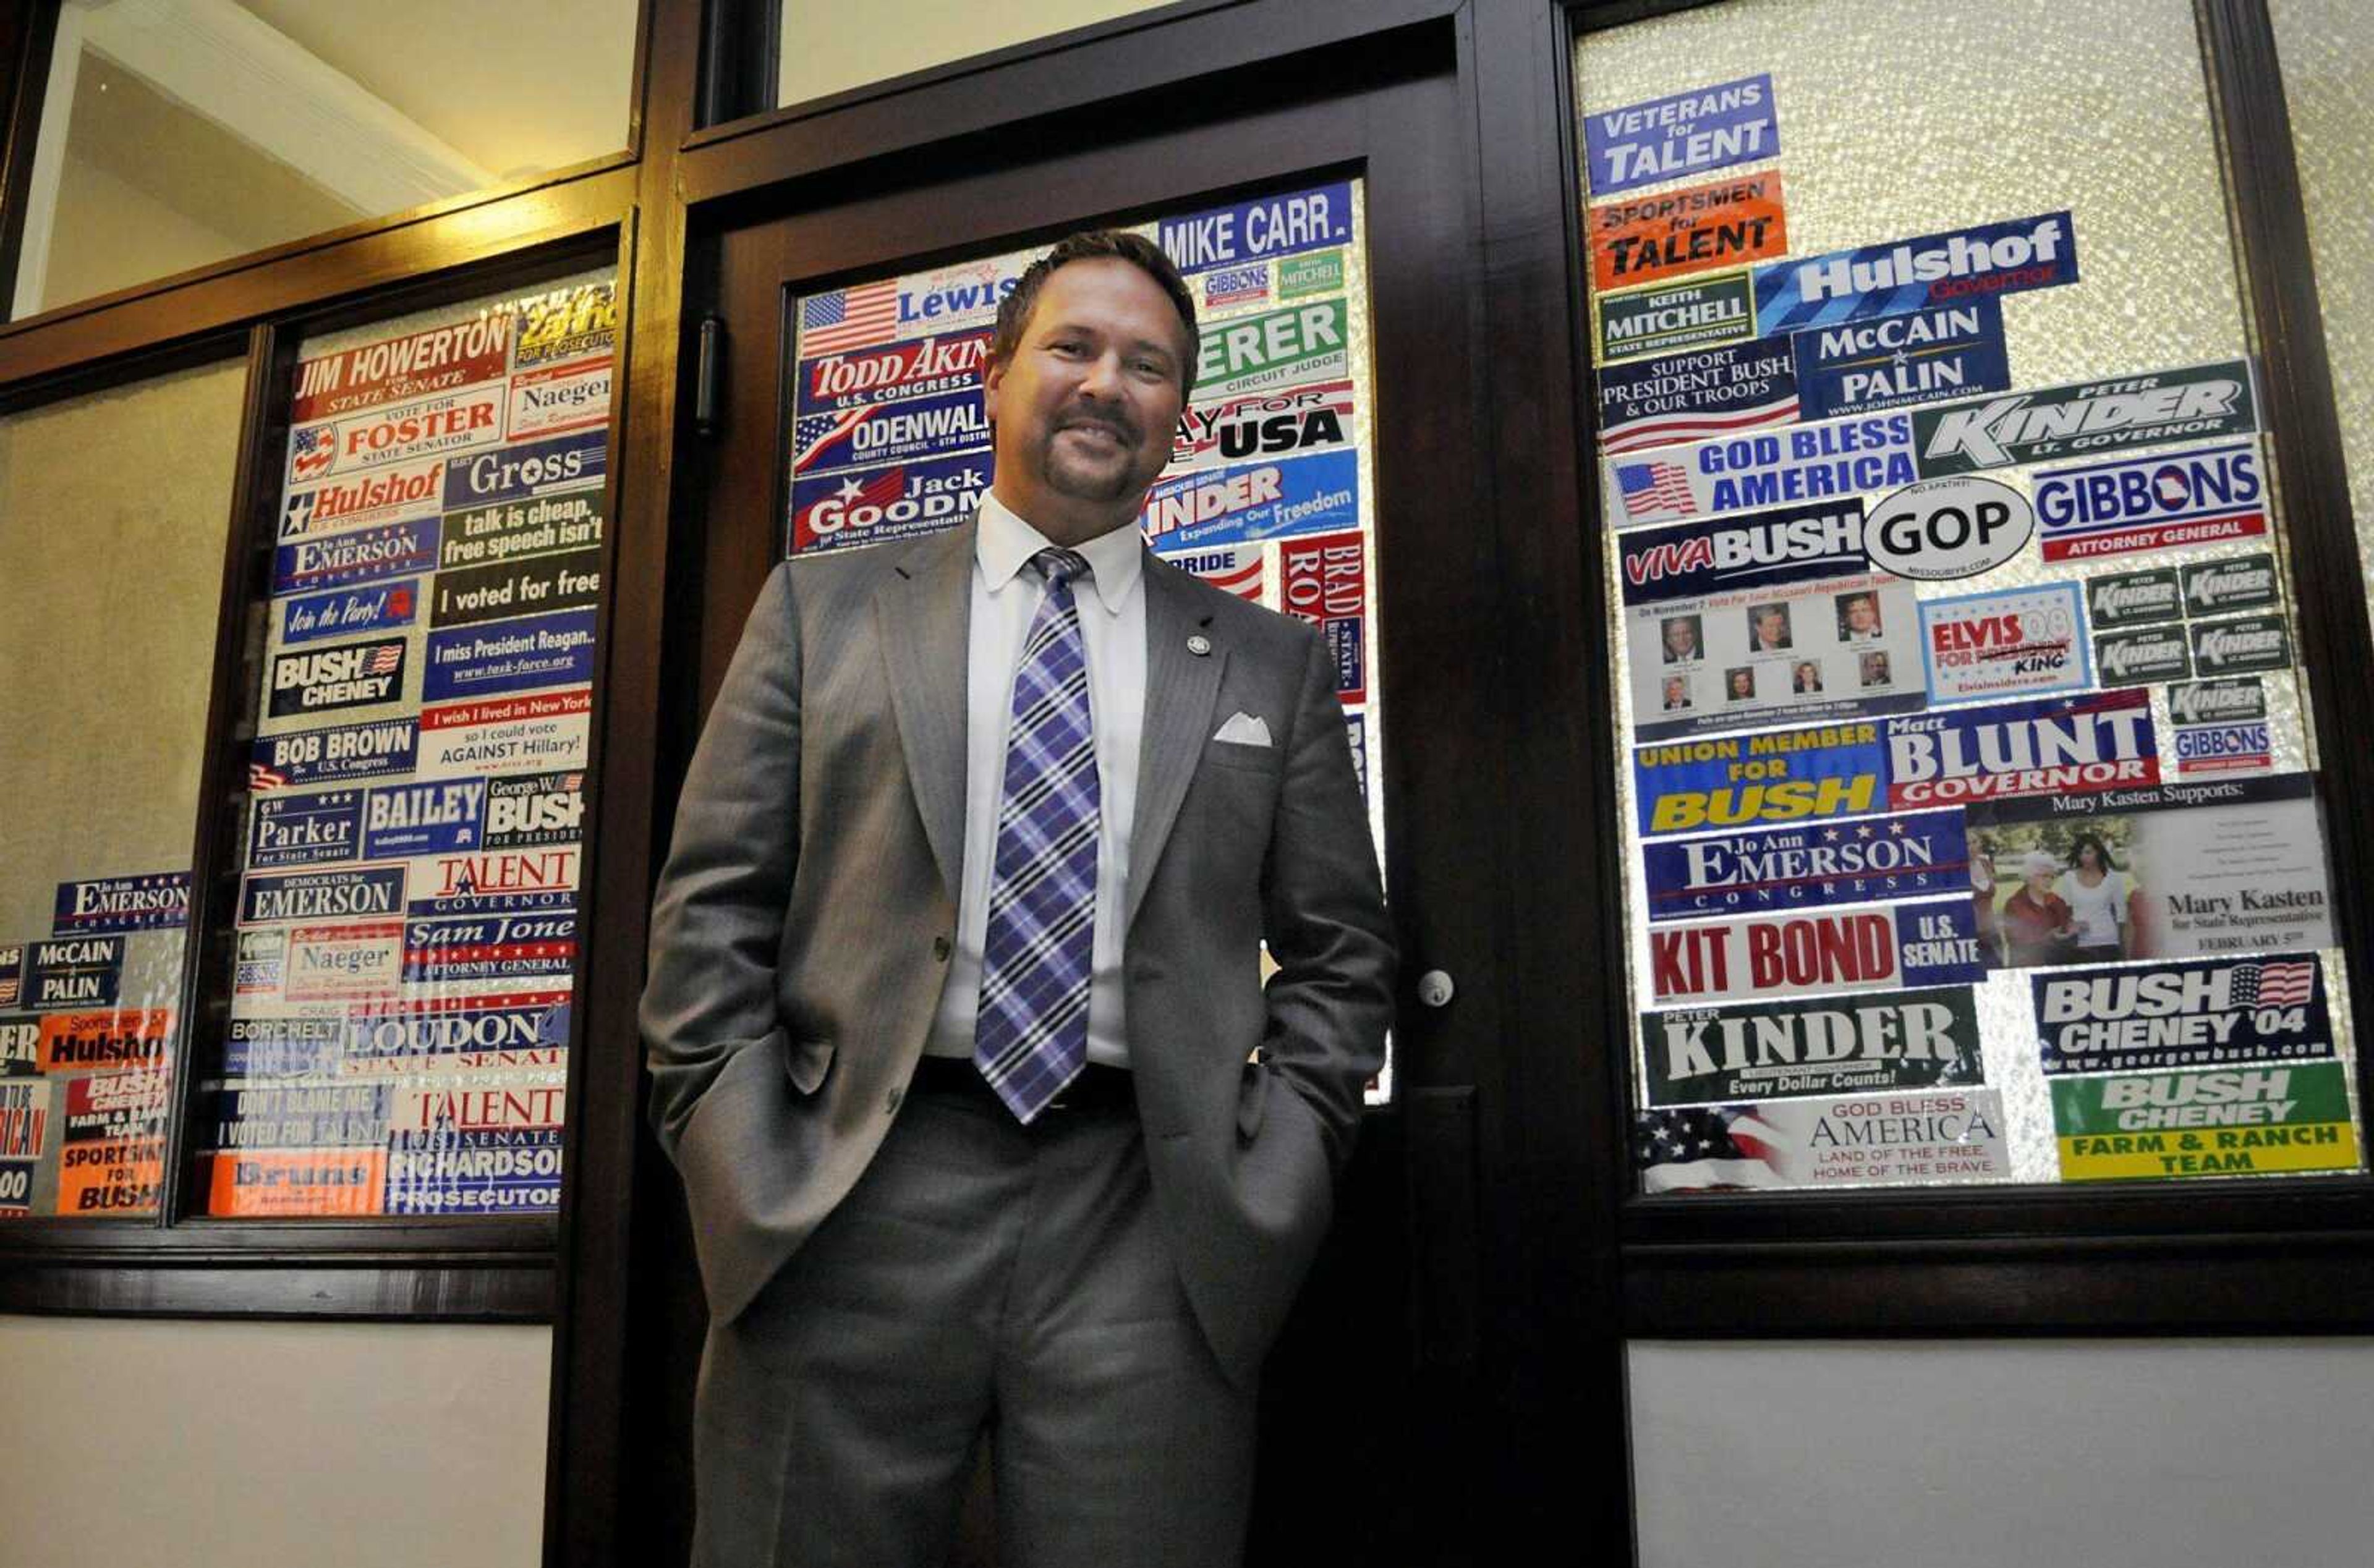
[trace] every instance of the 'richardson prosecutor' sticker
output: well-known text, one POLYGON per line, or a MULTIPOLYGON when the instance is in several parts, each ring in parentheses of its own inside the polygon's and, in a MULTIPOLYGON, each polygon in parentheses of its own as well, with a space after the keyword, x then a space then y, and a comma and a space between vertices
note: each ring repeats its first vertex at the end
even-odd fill
POLYGON ((1602 362, 1624 361, 1755 337, 1757 328, 1749 274, 1742 270, 1594 296, 1596 358, 1602 362))
POLYGON ((2049 562, 2204 545, 2267 533, 2262 486, 2252 445, 2245 441, 2172 453, 2048 471, 2036 478, 2036 509, 2043 529, 2042 556, 2049 562))
POLYGON ((1956 983, 1982 979, 1984 970, 1975 932, 1972 900, 1962 895, 1945 901, 1850 912, 1812 912, 1660 928, 1649 933, 1653 991, 1660 1003, 1956 983))
POLYGON ((1979 1083, 1983 1074, 1972 993, 1967 987, 1906 991, 1868 999, 1785 1000, 1746 1007, 1689 1008, 1641 1015, 1640 1028, 1650 1104, 1663 1105, 1979 1083))
POLYGON ((1642 850, 1650 919, 1655 921, 1917 898, 1969 890, 1969 852, 1959 810, 1941 810, 1884 818, 1750 831, 1650 843, 1642 850))
POLYGON ((2071 214, 2063 211, 1757 267, 1755 291, 1758 317, 1767 332, 1790 331, 1854 319, 1897 315, 1928 307, 2076 282, 2079 275, 2071 214))
POLYGON ((2320 960, 2313 953, 2246 958, 2038 973, 2029 979, 2043 1071, 2053 1075, 2199 1067, 2213 1064, 2332 1058, 2333 1047, 2320 960))
POLYGON ((1644 184, 1779 156, 1780 148, 1771 76, 1761 74, 1589 115, 1584 124, 1590 188, 1593 196, 1604 196, 1644 184))
POLYGON ((2251 433, 2258 427, 2249 362, 2232 360, 2106 381, 2083 383, 1921 410, 1913 416, 1917 462, 1922 477, 2074 457, 2122 448, 2251 433))
POLYGON ((2007 389, 2011 383, 2000 302, 1989 296, 1948 306, 1809 329, 1789 334, 1807 418, 1816 419, 2007 389))
POLYGON ((2349 1114, 2342 1065, 2332 1062, 2103 1078, 2063 1079, 2051 1084, 2063 1179, 2071 1181, 2356 1169, 2359 1148, 2349 1114))

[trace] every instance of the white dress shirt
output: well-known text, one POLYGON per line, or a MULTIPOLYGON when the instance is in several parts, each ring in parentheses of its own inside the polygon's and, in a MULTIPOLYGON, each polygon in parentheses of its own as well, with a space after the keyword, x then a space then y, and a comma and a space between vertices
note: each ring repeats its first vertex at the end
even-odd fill
MULTIPOLYGON (((970 1059, 973 1052, 1015 673, 1027 635, 1044 594, 1043 581, 1027 563, 1051 542, 991 494, 981 502, 972 577, 969 644, 965 837, 954 953, 926 1049, 930 1054, 970 1059)), ((1087 1049, 1089 1060, 1121 1068, 1129 1065, 1122 966, 1122 937, 1146 677, 1146 638, 1142 538, 1133 521, 1075 547, 1089 563, 1094 576, 1073 583, 1087 659, 1101 808, 1087 1049)))

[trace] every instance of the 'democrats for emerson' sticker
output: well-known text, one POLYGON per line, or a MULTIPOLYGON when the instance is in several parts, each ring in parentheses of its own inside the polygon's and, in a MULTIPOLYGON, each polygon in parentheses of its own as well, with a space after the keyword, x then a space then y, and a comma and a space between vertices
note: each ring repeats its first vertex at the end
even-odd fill
POLYGON ((1875 565, 1897 576, 1924 580, 1946 580, 1976 576, 2011 560, 2023 549, 2035 530, 2035 511, 2025 495, 2002 482, 1965 475, 1921 482, 1898 490, 1875 504, 1868 514, 1865 546, 1875 565))

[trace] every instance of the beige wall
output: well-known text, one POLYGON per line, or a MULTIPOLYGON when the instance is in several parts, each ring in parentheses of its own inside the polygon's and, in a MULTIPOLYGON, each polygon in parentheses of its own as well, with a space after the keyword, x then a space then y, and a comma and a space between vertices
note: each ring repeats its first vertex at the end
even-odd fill
POLYGON ((165 1563, 179 1568, 316 1564, 344 1568, 521 1568, 538 1561, 551 1332, 541 1327, 251 1323, 0 1317, 0 1562, 14 1564, 165 1563))
POLYGON ((2364 1469, 2374 1424, 2374 1340, 1830 1343, 1635 1343, 1628 1353, 1640 1568, 2184 1568, 2226 1562, 2261 1568, 2331 1568, 2367 1562, 2374 1514, 2364 1469))

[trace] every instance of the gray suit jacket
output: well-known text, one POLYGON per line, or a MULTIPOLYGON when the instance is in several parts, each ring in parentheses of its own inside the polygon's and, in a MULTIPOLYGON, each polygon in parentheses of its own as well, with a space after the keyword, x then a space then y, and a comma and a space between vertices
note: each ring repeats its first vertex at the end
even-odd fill
MULTIPOLYGON (((712 1316, 737 1316, 846 1193, 879 1147, 922 1052, 946 973, 963 853, 968 649, 973 525, 924 539, 779 566, 758 599, 691 764, 652 916, 650 973, 641 1006, 658 1137, 683 1174, 712 1316)), ((1325 644, 1310 626, 1247 603, 1155 558, 1146 564, 1148 669, 1124 955, 1129 1044, 1157 1209, 1199 1320, 1230 1377, 1248 1387, 1319 1244, 1390 1017, 1394 954, 1325 644), (1272 748, 1220 743, 1213 732, 1237 710, 1265 720, 1272 748), (1263 987, 1257 942, 1265 939, 1279 972, 1263 987)))

